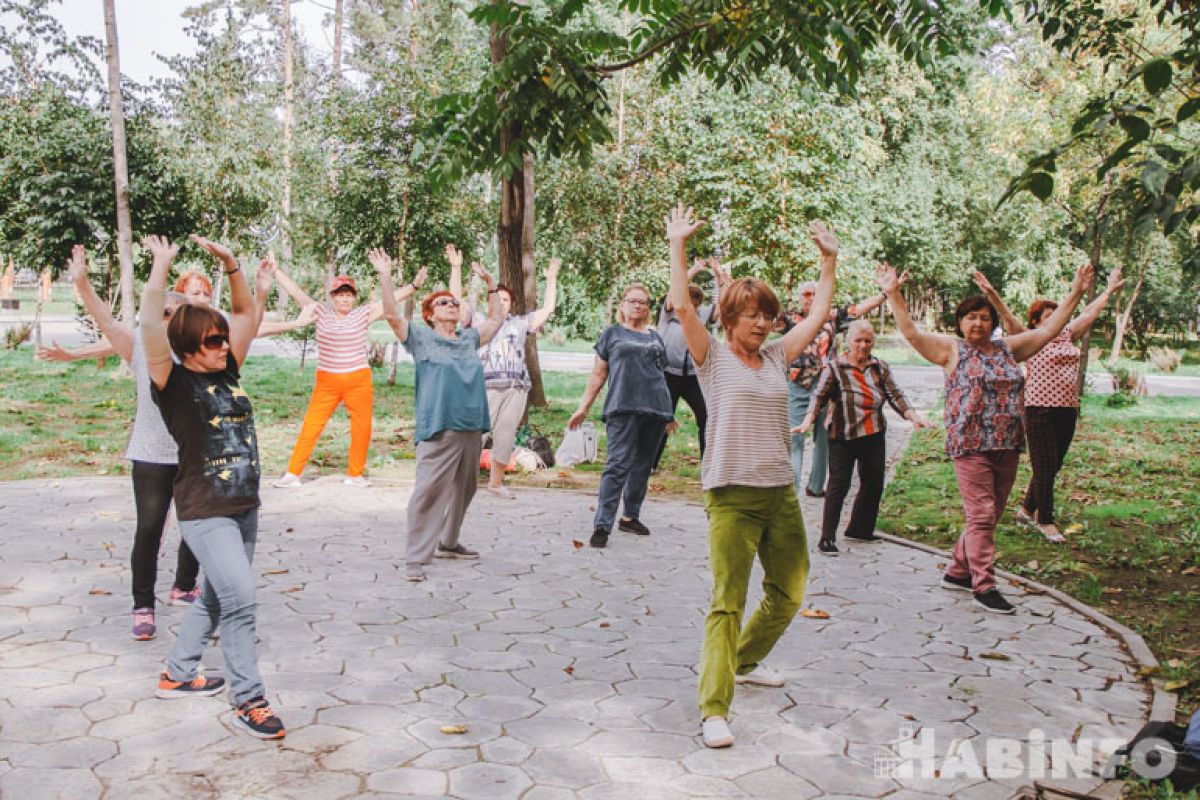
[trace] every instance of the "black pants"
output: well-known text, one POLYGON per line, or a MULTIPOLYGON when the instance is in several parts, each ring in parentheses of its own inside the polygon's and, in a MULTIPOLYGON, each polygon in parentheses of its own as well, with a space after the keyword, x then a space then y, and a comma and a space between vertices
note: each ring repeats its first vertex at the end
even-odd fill
POLYGON ((870 538, 874 533, 884 483, 886 447, 885 433, 881 432, 849 440, 829 440, 829 476, 823 510, 822 539, 835 540, 844 502, 850 488, 852 471, 857 463, 860 486, 846 531, 848 537, 870 538))
MULTIPOLYGON (((707 411, 705 402, 698 378, 694 374, 686 376, 680 376, 669 373, 665 373, 666 380, 671 400, 672 413, 677 406, 678 401, 682 398, 692 410, 697 422, 700 453, 702 458, 705 450, 705 431, 707 416, 707 411)), ((664 433, 655 456, 652 469, 657 469, 666 445, 668 436, 664 433)))
MULTIPOLYGON (((172 486, 177 470, 177 466, 132 461, 132 476, 137 520, 131 561, 134 608, 152 608, 156 605, 154 592, 157 576, 157 563, 165 521, 173 496, 172 486)), ((184 592, 194 589, 199 569, 198 562, 186 544, 181 540, 178 552, 174 586, 184 592)))
POLYGON ((1024 417, 1032 474, 1022 504, 1023 508, 1041 524, 1050 524, 1054 522, 1054 490, 1056 479, 1074 436, 1079 410, 1071 407, 1053 407, 1027 406, 1024 417))

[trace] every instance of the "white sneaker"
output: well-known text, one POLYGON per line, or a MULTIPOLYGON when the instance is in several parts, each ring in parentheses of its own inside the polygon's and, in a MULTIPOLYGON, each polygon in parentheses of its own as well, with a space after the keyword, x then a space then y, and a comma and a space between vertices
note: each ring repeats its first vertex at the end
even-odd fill
POLYGON ((736 675, 735 680, 736 684, 748 684, 769 687, 782 687, 785 682, 783 677, 778 672, 763 664, 759 664, 751 672, 744 674, 736 675))
POLYGON ((726 719, 717 715, 703 720, 702 725, 702 739, 705 746, 711 748, 725 748, 734 745, 734 737, 726 719))
POLYGON ((371 485, 370 481, 363 475, 352 477, 348 476, 343 479, 343 483, 346 485, 361 488, 365 488, 371 485))
POLYGON ((290 488, 300 486, 302 483, 300 476, 286 471, 282 476, 273 483, 274 486, 280 488, 290 488))

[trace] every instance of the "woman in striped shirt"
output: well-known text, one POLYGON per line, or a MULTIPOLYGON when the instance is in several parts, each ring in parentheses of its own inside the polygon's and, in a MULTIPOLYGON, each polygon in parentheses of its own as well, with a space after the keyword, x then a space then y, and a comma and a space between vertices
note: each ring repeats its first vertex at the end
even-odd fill
POLYGON ((709 523, 709 551, 714 587, 705 629, 698 694, 704 744, 709 747, 729 747, 734 741, 727 720, 736 682, 780 687, 784 678, 761 663, 785 631, 802 603, 808 572, 808 547, 793 481, 788 420, 788 366, 815 337, 828 316, 834 286, 838 242, 832 231, 816 221, 809 226, 821 254, 821 276, 811 315, 780 338, 766 342, 781 311, 777 295, 762 281, 748 277, 733 281, 720 299, 720 318, 726 341, 717 340, 702 324, 687 293, 686 240, 703 225, 680 205, 665 221, 671 256, 670 294, 703 390, 709 413, 701 477, 709 523), (743 629, 742 624, 750 574, 757 553, 765 572, 763 600, 743 629))
POLYGON ((837 556, 836 533, 845 498, 849 490, 852 472, 857 464, 860 487, 845 534, 847 539, 877 541, 874 530, 883 489, 886 455, 884 401, 891 404, 896 412, 919 428, 928 425, 915 409, 910 408, 903 393, 895 383, 889 365, 871 355, 876 335, 869 320, 860 319, 850 324, 847 334, 847 352, 824 365, 818 380, 813 404, 801 424, 792 433, 807 434, 827 404, 832 404, 832 413, 827 427, 830 447, 830 480, 824 502, 821 538, 817 547, 822 554, 837 556))
MULTIPOLYGON (((345 403, 350 419, 350 447, 345 485, 367 487, 370 482, 363 476, 371 435, 373 403, 373 377, 366 354, 369 325, 384 317, 383 302, 379 301, 364 305, 356 305, 358 294, 355 282, 348 274, 334 277, 328 290, 329 304, 318 304, 283 270, 276 266, 275 273, 280 284, 301 307, 316 305, 316 336, 318 347, 318 363, 313 391, 286 472, 274 485, 278 487, 295 487, 301 484, 300 476, 324 427, 338 406, 345 403)), ((397 302, 411 296, 424 281, 428 271, 422 267, 413 280, 394 291, 397 302)))

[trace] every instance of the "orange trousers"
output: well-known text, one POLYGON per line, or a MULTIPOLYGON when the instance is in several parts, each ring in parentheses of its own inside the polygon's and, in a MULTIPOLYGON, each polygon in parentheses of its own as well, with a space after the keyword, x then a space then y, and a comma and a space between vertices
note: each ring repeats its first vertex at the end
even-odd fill
POLYGON ((348 373, 333 373, 317 370, 315 384, 300 432, 287 468, 290 474, 300 475, 310 457, 324 427, 340 403, 345 403, 350 419, 350 443, 347 473, 350 477, 361 476, 364 471, 372 431, 373 377, 371 369, 366 368, 348 373))

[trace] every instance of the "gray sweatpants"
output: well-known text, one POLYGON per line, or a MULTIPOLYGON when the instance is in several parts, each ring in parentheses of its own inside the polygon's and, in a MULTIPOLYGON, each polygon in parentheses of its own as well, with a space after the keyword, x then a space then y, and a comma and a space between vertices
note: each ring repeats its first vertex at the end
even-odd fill
POLYGON ((481 448, 481 431, 444 430, 416 445, 416 481, 407 512, 408 544, 406 561, 409 566, 428 564, 438 543, 450 549, 458 544, 463 518, 476 492, 481 448))

